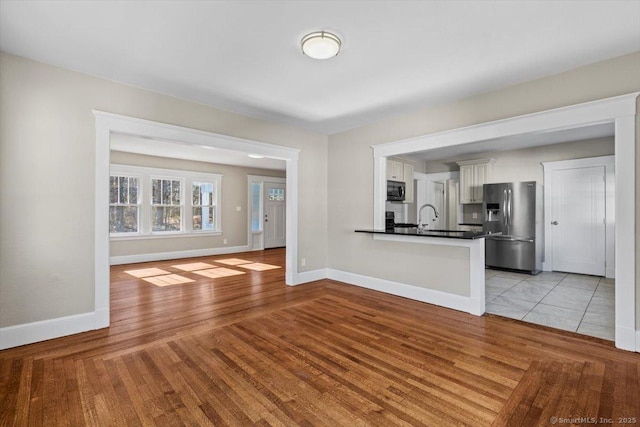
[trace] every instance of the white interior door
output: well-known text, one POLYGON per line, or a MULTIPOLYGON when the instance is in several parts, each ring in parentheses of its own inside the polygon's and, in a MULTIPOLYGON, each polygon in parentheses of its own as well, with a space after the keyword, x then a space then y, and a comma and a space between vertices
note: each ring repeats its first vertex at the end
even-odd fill
POLYGON ((286 246, 286 197, 285 184, 281 183, 273 183, 265 182, 264 185, 264 243, 264 249, 286 246))
POLYGON ((604 276, 606 251, 605 242, 605 166, 589 167, 558 170, 552 172, 552 197, 551 216, 550 220, 545 226, 551 227, 553 270, 575 273, 604 276))
POLYGON ((445 217, 446 217, 445 195, 444 191, 445 187, 443 182, 433 182, 432 184, 431 203, 435 206, 438 213, 438 218, 435 218, 435 215, 432 209, 428 208, 426 210, 429 228, 439 230, 446 229, 445 217))

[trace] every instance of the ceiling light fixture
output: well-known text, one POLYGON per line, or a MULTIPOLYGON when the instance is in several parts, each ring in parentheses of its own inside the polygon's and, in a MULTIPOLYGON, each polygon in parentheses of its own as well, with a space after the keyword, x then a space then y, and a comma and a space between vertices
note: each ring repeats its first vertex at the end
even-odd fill
POLYGON ((305 55, 315 59, 328 59, 334 57, 339 53, 341 46, 341 40, 334 34, 323 31, 311 33, 302 38, 301 45, 302 51, 305 55))
POLYGON ((265 156, 254 154, 249 154, 248 156, 251 158, 257 159, 261 159, 265 156))

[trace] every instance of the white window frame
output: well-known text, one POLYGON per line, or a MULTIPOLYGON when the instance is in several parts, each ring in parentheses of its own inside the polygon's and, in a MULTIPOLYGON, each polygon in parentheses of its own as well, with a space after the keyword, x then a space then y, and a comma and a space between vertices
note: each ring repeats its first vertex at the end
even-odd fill
POLYGON ((221 196, 222 182, 222 175, 218 174, 197 172, 181 170, 174 170, 115 164, 110 164, 110 176, 128 176, 137 177, 139 181, 138 199, 139 203, 139 220, 138 233, 116 234, 110 234, 110 241, 163 238, 192 237, 222 234, 221 196), (160 179, 179 180, 181 184, 181 231, 152 231, 151 214, 152 210, 152 179, 160 179), (215 209, 214 230, 193 230, 193 223, 192 186, 194 182, 205 182, 214 184, 214 201, 213 205, 215 209))
MULTIPOLYGON (((136 173, 110 171, 110 177, 120 177, 135 178, 138 180, 137 199, 138 203, 135 205, 114 204, 120 206, 138 206, 137 221, 137 232, 120 232, 118 233, 110 232, 110 237, 128 237, 137 236, 141 234, 142 226, 142 207, 144 203, 143 198, 143 190, 144 186, 142 176, 136 173)), ((114 205, 109 200, 109 208, 114 205)))
MULTIPOLYGON (((188 183, 190 197, 188 203, 186 203, 191 211, 189 225, 193 233, 198 233, 198 234, 210 232, 216 232, 218 228, 220 211, 219 206, 219 180, 202 177, 204 179, 191 179, 189 185, 188 183), (214 213, 213 217, 214 219, 214 230, 193 230, 193 209, 196 208, 212 208, 214 213), (197 183, 200 184, 212 184, 214 188, 213 189, 214 196, 211 205, 202 205, 202 203, 198 205, 193 205, 193 185, 197 183)), ((201 217, 201 226, 204 221, 201 217)))
POLYGON ((264 215, 264 209, 262 201, 263 199, 264 185, 264 181, 253 181, 249 177, 249 187, 250 185, 249 194, 249 232, 253 234, 259 234, 263 233, 264 229, 262 220, 264 215), (251 186, 254 184, 258 185, 259 189, 259 195, 258 193, 259 200, 257 208, 258 214, 258 229, 256 230, 253 229, 253 211, 255 207, 253 203, 253 194, 251 186))
POLYGON ((149 209, 147 213, 147 216, 149 220, 149 231, 151 235, 174 235, 183 233, 185 229, 185 179, 180 176, 169 175, 162 173, 164 174, 154 174, 148 177, 149 188, 148 201, 149 209), (161 204, 156 206, 153 202, 153 180, 168 181, 178 181, 180 190, 180 205, 169 205, 161 204), (154 207, 161 207, 163 208, 180 207, 180 230, 153 230, 152 212, 154 207))

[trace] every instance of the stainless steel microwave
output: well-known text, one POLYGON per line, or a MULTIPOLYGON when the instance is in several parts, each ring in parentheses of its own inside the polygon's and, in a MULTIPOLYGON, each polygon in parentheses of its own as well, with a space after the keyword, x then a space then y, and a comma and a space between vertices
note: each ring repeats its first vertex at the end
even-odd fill
POLYGON ((387 180, 387 201, 393 201, 397 202, 405 201, 406 187, 406 182, 387 180))

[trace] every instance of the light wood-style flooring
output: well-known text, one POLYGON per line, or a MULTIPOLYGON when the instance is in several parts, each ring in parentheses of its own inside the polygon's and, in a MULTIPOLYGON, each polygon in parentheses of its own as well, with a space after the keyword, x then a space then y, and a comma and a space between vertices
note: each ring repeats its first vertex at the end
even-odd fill
POLYGON ((623 417, 640 419, 640 354, 616 350, 611 342, 490 315, 476 316, 328 280, 288 288, 284 283, 284 249, 259 252, 111 267, 111 328, 0 351, 0 426, 97 425, 163 426, 193 425, 420 426, 468 425, 473 426, 551 425, 552 418, 608 418, 618 425, 623 417), (175 265, 203 263, 243 273, 226 276, 211 272, 203 275, 175 265), (174 276, 147 282, 124 271, 158 268, 174 276), (233 258, 282 267, 260 271, 215 261, 233 258))

